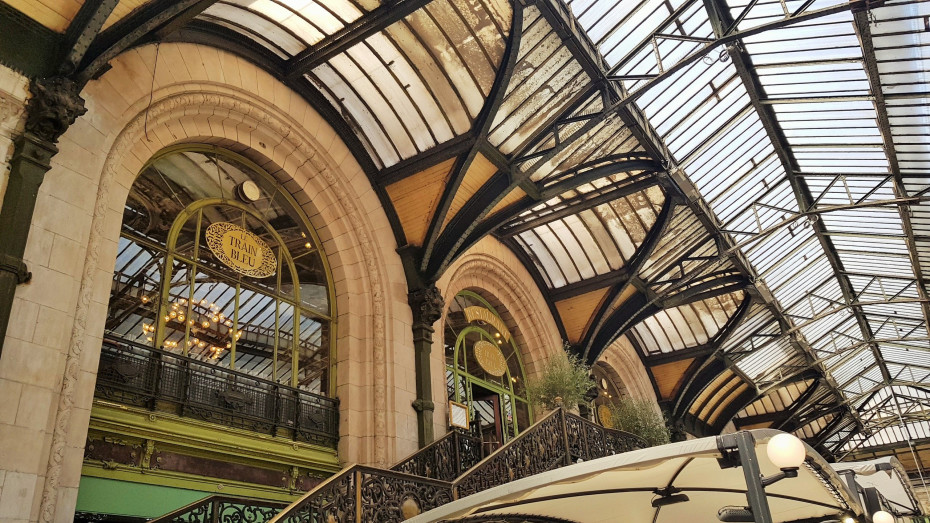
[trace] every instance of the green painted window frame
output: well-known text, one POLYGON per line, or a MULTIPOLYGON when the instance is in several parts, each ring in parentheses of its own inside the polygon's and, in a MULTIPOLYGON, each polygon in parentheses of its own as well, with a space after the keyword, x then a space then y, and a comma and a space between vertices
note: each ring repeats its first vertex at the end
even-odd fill
MULTIPOLYGON (((189 152, 224 158, 236 163, 249 170, 249 175, 261 178, 263 183, 274 188, 285 203, 293 209, 295 219, 312 247, 308 252, 318 253, 325 274, 328 311, 321 311, 301 302, 299 280, 293 256, 274 227, 249 205, 231 198, 213 197, 198 200, 185 207, 174 219, 165 245, 156 244, 122 229, 120 236, 159 253, 164 262, 160 270, 160 277, 153 346, 162 347, 166 338, 165 324, 161 319, 169 313, 172 280, 176 262, 184 264, 190 273, 185 317, 190 317, 196 277, 201 272, 226 280, 228 285, 236 290, 232 333, 239 330, 239 299, 243 289, 264 295, 275 300, 275 329, 271 381, 278 382, 279 321, 282 305, 293 307, 293 323, 290 343, 291 367, 290 386, 298 388, 300 323, 302 317, 307 317, 328 326, 327 354, 328 360, 327 388, 319 393, 333 397, 336 389, 336 347, 337 327, 336 300, 332 272, 317 232, 310 223, 303 209, 281 183, 250 159, 221 147, 195 144, 184 144, 163 149, 151 157, 139 172, 144 172, 157 162, 168 156, 189 152), (194 242, 191 255, 179 252, 177 242, 185 224, 195 219, 195 237, 202 237, 202 212, 209 207, 230 207, 242 212, 242 220, 247 215, 273 236, 278 245, 279 257, 274 291, 252 284, 240 274, 234 279, 228 275, 203 266, 199 256, 200 242, 194 242), (289 295, 281 291, 283 269, 288 270, 292 283, 293 293, 289 295)), ((236 370, 236 336, 230 336, 230 370, 236 370)), ((184 356, 189 356, 190 324, 186 328, 180 347, 184 356)))
MULTIPOLYGON (((535 418, 532 406, 524 396, 519 396, 514 390, 514 383, 509 364, 503 378, 507 388, 483 379, 470 372, 467 366, 467 358, 463 358, 464 363, 464 369, 459 369, 457 362, 467 348, 463 347, 467 335, 477 331, 482 338, 492 343, 496 343, 497 339, 490 332, 478 325, 472 324, 462 329, 457 335, 452 358, 453 365, 446 364, 445 368, 447 375, 447 397, 449 394, 448 373, 452 374, 452 390, 451 399, 457 402, 467 404, 471 410, 472 396, 472 389, 466 382, 474 383, 500 395, 503 401, 504 396, 509 396, 513 403, 511 407, 513 415, 510 423, 515 437, 528 427, 520 427, 517 422, 518 418, 516 414, 516 401, 525 404, 529 415, 529 423, 532 424, 535 418), (465 380, 464 390, 467 397, 462 397, 459 384, 461 380, 465 380)), ((503 320, 495 307, 475 291, 463 290, 456 294, 456 297, 467 297, 475 300, 490 311, 499 319, 503 320)), ((519 347, 512 335, 506 343, 510 344, 512 357, 516 358, 520 376, 516 377, 525 382, 525 372, 519 347)), ((509 439, 509 431, 503 431, 505 442, 509 439)), ((504 405, 501 406, 503 420, 504 405)))

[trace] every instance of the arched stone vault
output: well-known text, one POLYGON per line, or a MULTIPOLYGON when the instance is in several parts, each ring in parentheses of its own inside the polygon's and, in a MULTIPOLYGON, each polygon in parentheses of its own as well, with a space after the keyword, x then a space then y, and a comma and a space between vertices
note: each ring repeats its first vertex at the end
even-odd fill
POLYGON ((412 410, 407 408, 415 395, 403 376, 413 364, 408 345, 404 344, 411 320, 404 286, 387 283, 405 281, 391 230, 369 181, 334 132, 307 103, 248 62, 211 48, 188 44, 160 44, 158 70, 153 81, 154 45, 135 49, 114 60, 112 70, 87 86, 83 94, 90 111, 61 138, 60 151, 38 199, 37 214, 41 217, 30 236, 26 259, 37 271, 66 270, 56 280, 63 288, 54 293, 44 285, 20 287, 17 310, 29 311, 28 303, 54 302, 62 309, 66 353, 61 355, 60 386, 50 418, 51 451, 42 488, 41 515, 46 520, 73 506, 80 472, 119 232, 123 205, 135 177, 152 154, 178 143, 213 143, 252 158, 277 177, 302 205, 320 236, 334 275, 337 317, 337 395, 340 399, 340 458, 347 461, 387 465, 417 444, 398 425, 414 423, 412 410), (61 238, 67 238, 77 260, 84 254, 85 263, 60 270, 45 249, 61 238), (222 71, 208 65, 222 60, 222 71))

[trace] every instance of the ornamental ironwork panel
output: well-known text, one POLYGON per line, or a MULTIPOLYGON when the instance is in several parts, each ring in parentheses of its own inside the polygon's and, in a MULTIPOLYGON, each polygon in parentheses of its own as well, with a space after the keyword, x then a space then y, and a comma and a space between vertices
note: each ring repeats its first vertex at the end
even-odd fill
POLYGON ((428 480, 424 478, 375 469, 361 468, 359 472, 360 479, 361 521, 368 522, 392 522, 401 521, 453 501, 452 483, 428 480))
POLYGON ((505 483, 550 470, 567 464, 567 451, 563 410, 557 410, 493 453, 455 482, 457 498, 461 498, 505 483))
POLYGON ((478 463, 482 457, 481 439, 475 436, 460 430, 452 430, 435 442, 421 449, 406 459, 394 466, 391 470, 433 479, 437 479, 450 482, 478 463))
POLYGON ((612 429, 604 429, 604 434, 606 449, 606 455, 612 455, 631 451, 645 448, 650 445, 644 439, 629 433, 612 429))
POLYGON ((268 521, 286 507, 286 503, 213 495, 198 501, 150 521, 149 523, 264 523, 268 521))
POLYGON ((325 482, 286 509, 282 515, 285 522, 351 522, 355 521, 370 522, 398 522, 453 501, 452 483, 386 470, 356 465, 343 471, 325 482))
POLYGON ((103 344, 95 394, 100 399, 157 410, 172 410, 180 415, 237 428, 274 435, 290 435, 293 439, 335 448, 338 438, 338 401, 179 355, 119 340, 108 339, 103 344))
POLYGON ((602 427, 575 415, 566 413, 560 409, 552 413, 493 454, 455 481, 457 497, 461 498, 504 483, 564 466, 582 460, 589 460, 646 447, 646 442, 635 435, 602 427))
POLYGON ((585 424, 582 418, 569 415, 565 415, 566 435, 571 462, 590 459, 588 455, 585 434, 585 424))
POLYGON ((354 467, 345 470, 326 481, 292 505, 286 509, 286 521, 318 522, 322 523, 335 522, 352 522, 357 521, 357 502, 358 476, 354 467))

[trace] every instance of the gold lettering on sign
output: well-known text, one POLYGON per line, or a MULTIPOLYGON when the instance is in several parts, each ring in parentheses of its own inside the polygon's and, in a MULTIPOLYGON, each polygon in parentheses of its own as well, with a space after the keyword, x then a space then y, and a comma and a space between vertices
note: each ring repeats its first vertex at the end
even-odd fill
POLYGON ((208 246, 215 256, 224 264, 243 275, 259 278, 264 278, 275 274, 277 267, 277 261, 272 250, 265 241, 253 233, 237 225, 226 222, 217 222, 208 226, 205 234, 208 246))
POLYGON ((472 306, 464 308, 464 313, 466 318, 469 323, 476 321, 482 321, 495 327, 501 334, 505 341, 509 341, 511 335, 501 319, 488 309, 480 306, 472 306))

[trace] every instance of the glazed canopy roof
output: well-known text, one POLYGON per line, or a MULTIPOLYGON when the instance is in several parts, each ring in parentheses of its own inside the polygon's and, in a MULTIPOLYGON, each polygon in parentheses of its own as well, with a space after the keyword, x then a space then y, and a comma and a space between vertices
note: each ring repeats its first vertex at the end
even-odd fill
POLYGON ((153 38, 209 44, 251 59, 303 96, 329 120, 366 171, 391 220, 398 245, 427 281, 437 278, 466 249, 490 233, 518 254, 549 300, 565 339, 591 363, 614 343, 632 344, 651 373, 657 393, 692 432, 711 434, 732 419, 740 427, 775 427, 797 432, 818 448, 840 456, 856 448, 930 437, 930 354, 928 284, 930 269, 930 109, 926 88, 930 60, 929 3, 916 1, 756 0, 559 0, 393 0, 258 0, 116 1, 81 7, 75 2, 8 2, 51 30, 85 39, 89 50, 78 54, 78 78, 90 79, 100 65, 131 45, 153 38), (98 35, 88 15, 102 11, 105 21, 98 35))

